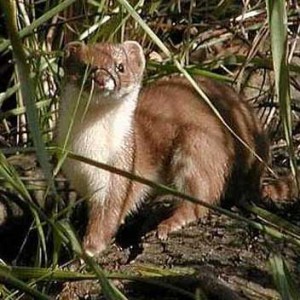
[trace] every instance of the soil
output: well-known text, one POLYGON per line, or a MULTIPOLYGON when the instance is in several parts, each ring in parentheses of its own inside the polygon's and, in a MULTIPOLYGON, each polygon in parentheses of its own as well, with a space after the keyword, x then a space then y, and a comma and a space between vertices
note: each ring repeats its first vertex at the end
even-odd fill
MULTIPOLYGON (((155 231, 151 231, 140 239, 136 239, 136 228, 142 228, 140 224, 142 217, 121 229, 116 240, 96 261, 106 270, 127 272, 137 274, 152 274, 155 282, 161 284, 170 284, 174 287, 183 289, 191 294, 187 295, 172 290, 154 285, 138 282, 127 282, 115 281, 115 283, 129 299, 190 299, 197 291, 208 299, 222 299, 226 300, 245 299, 280 299, 280 295, 276 292, 269 266, 268 261, 272 253, 279 253, 286 259, 293 278, 300 287, 299 251, 296 246, 276 240, 272 240, 269 236, 265 236, 244 223, 231 219, 223 215, 210 214, 208 217, 177 232, 170 235, 166 241, 162 241, 156 238, 155 231), (170 275, 161 277, 161 274, 169 271, 170 275)), ((65 283, 58 299, 79 299, 89 297, 93 299, 102 299, 98 283, 93 281, 65 283)))

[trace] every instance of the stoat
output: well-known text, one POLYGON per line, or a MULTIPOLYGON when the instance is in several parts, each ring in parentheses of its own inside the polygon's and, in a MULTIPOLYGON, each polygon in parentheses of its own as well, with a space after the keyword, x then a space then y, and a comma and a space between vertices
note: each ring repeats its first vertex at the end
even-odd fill
MULTIPOLYGON (((161 79, 145 87, 141 87, 145 63, 145 59, 142 48, 137 42, 128 41, 121 44, 101 43, 90 45, 74 42, 67 45, 64 64, 65 82, 61 95, 60 114, 57 130, 57 141, 58 145, 84 157, 99 161, 167 185, 210 204, 218 204, 223 200, 227 201, 248 197, 253 200, 261 196, 261 179, 264 168, 263 164, 228 131, 211 109, 200 97, 187 80, 179 76, 173 76, 161 79)), ((106 247, 127 215, 136 209, 139 205, 152 192, 149 187, 76 160, 67 159, 63 166, 63 171, 79 194, 88 199, 89 207, 88 223, 83 243, 84 250, 90 255, 98 254, 106 247)), ((230 127, 265 161, 267 162, 269 149, 267 140, 260 123, 251 109, 230 87, 206 78, 197 77, 196 80, 230 127)), ((174 199, 176 205, 172 213, 158 225, 157 231, 159 238, 166 238, 169 233, 204 215, 208 209, 181 199, 174 199)), ((168 195, 160 195, 155 198, 168 197, 168 195)))

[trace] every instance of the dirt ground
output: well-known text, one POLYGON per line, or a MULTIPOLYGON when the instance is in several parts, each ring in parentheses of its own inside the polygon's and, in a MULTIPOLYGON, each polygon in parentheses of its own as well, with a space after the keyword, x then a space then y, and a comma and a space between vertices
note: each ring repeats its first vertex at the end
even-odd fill
MULTIPOLYGON (((179 231, 170 235, 167 241, 161 241, 157 239, 153 231, 140 239, 136 239, 136 228, 142 228, 134 222, 121 230, 115 242, 98 259, 99 264, 106 270, 115 271, 129 271, 137 274, 154 270, 150 268, 160 267, 173 272, 178 272, 178 276, 171 275, 163 278, 158 276, 154 279, 161 283, 167 283, 183 289, 191 293, 191 295, 184 295, 155 285, 145 284, 135 282, 127 283, 115 281, 116 285, 122 290, 129 299, 190 299, 197 289, 202 291, 208 299, 222 299, 226 300, 245 299, 280 299, 279 294, 275 291, 272 278, 268 264, 268 260, 271 253, 280 253, 287 260, 289 269, 300 287, 299 249, 290 244, 276 241, 264 236, 256 230, 250 228, 245 224, 221 215, 211 214, 206 218, 179 231)), ((99 286, 96 282, 86 281, 65 284, 58 299, 80 299, 88 296, 92 299, 102 299, 99 294, 99 286)))

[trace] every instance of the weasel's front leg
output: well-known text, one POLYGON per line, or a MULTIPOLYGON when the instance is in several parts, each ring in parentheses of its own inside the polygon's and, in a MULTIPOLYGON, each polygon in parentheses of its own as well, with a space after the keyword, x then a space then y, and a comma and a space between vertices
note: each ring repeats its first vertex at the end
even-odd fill
POLYGON ((123 177, 116 175, 112 175, 113 178, 111 186, 107 194, 107 197, 104 202, 92 200, 89 205, 89 215, 87 227, 83 243, 83 247, 89 256, 93 256, 103 251, 107 246, 115 235, 119 227, 124 221, 127 215, 138 207, 140 202, 143 200, 149 189, 148 187, 140 183, 131 181, 123 177))
POLYGON ((145 187, 141 184, 127 180, 123 178, 117 178, 116 174, 114 182, 118 181, 119 184, 112 184, 112 187, 109 192, 107 197, 104 202, 95 201, 92 200, 89 204, 89 214, 87 227, 83 243, 83 247, 88 255, 93 256, 103 251, 109 244, 126 217, 131 211, 135 210, 139 203, 143 198, 143 194, 145 194, 145 187))
POLYGON ((143 195, 146 193, 147 187, 139 183, 131 181, 124 177, 111 173, 109 187, 106 193, 106 196, 104 200, 95 197, 90 200, 88 222, 83 242, 83 249, 91 256, 98 254, 104 250, 111 241, 120 226, 128 214, 136 208, 143 199, 143 195))
POLYGON ((83 247, 87 254, 92 256, 98 254, 106 248, 117 231, 123 217, 123 208, 126 203, 128 190, 130 187, 130 181, 115 174, 110 173, 108 186, 105 195, 102 193, 95 193, 89 203, 89 209, 88 222, 83 242, 83 247), (104 199, 100 196, 104 197, 104 199))
POLYGON ((119 213, 116 205, 113 211, 112 206, 113 199, 109 198, 102 202, 96 200, 92 200, 89 204, 89 211, 88 222, 83 242, 83 247, 88 255, 93 256, 103 251, 107 246, 111 240, 117 230, 118 226, 119 218, 119 213))

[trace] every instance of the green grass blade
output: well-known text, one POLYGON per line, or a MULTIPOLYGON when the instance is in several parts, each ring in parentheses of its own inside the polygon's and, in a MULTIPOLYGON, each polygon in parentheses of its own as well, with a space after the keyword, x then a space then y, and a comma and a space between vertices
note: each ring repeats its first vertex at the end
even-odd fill
POLYGON ((281 232, 286 232, 290 235, 295 237, 296 239, 300 240, 300 227, 295 225, 288 221, 273 213, 255 205, 254 203, 250 203, 248 204, 246 203, 242 206, 248 211, 254 213, 257 217, 261 219, 265 222, 272 224, 278 228, 281 232))
POLYGON ((6 266, 0 265, 0 282, 2 282, 8 284, 17 289, 31 296, 35 299, 45 300, 49 300, 52 299, 48 296, 32 288, 27 284, 14 276, 10 273, 8 268, 6 266))
MULTIPOLYGON (((26 113, 26 107, 19 107, 17 108, 13 108, 15 109, 8 110, 4 112, 0 112, 0 120, 6 118, 13 116, 18 116, 18 115, 26 113)), ((51 101, 52 100, 44 100, 36 103, 35 105, 37 109, 42 109, 43 107, 47 107, 50 105, 51 101)))
POLYGON ((128 300, 108 279, 104 273, 104 272, 95 261, 93 258, 87 255, 83 251, 74 231, 68 222, 60 222, 59 225, 60 229, 68 238, 70 242, 75 253, 85 261, 86 263, 96 275, 100 282, 103 292, 104 296, 109 300, 128 300))
POLYGON ((30 74, 30 69, 26 59, 26 55, 21 42, 17 33, 18 32, 16 20, 16 5, 14 1, 0 1, 1 5, 4 12, 6 16, 6 24, 7 28, 8 28, 14 55, 15 56, 18 73, 20 80, 20 84, 22 96, 24 100, 26 107, 26 114, 28 119, 28 123, 31 135, 35 146, 37 151, 37 156, 40 164, 42 168, 49 185, 53 191, 55 191, 54 184, 52 176, 52 170, 42 137, 42 135, 38 127, 38 116, 35 104, 34 86, 32 81, 28 74, 30 74))
POLYGON ((0 176, 1 178, 4 182, 10 188, 19 194, 23 200, 30 201, 31 201, 31 197, 27 189, 23 183, 15 169, 11 166, 2 152, 0 152, 0 176))
POLYGON ((274 282, 278 292, 280 293, 282 300, 299 300, 300 298, 299 290, 296 287, 295 283, 292 278, 290 273, 285 262, 281 256, 276 254, 270 257, 269 262, 270 269, 273 277, 274 282))
POLYGON ((297 181, 297 167, 292 139, 292 130, 290 88, 289 70, 287 62, 287 24, 286 1, 272 0, 268 0, 266 1, 271 40, 271 44, 275 77, 275 85, 280 107, 280 112, 283 124, 285 137, 287 144, 290 157, 290 163, 292 172, 296 181, 297 181))
POLYGON ((32 214, 35 221, 35 225, 39 234, 39 238, 42 246, 42 248, 46 256, 46 241, 45 236, 39 215, 37 209, 36 205, 33 204, 32 199, 26 187, 20 178, 18 174, 14 168, 9 164, 4 155, 0 151, 0 176, 6 185, 10 188, 16 193, 25 201, 29 208, 32 214))
MULTIPOLYGON (((128 271, 124 273, 121 272, 105 273, 105 277, 110 279, 127 280, 145 283, 175 291, 188 299, 194 299, 193 294, 179 287, 173 285, 163 280, 163 278, 183 276, 191 276, 195 273, 193 269, 188 270, 179 268, 174 271, 174 269, 167 269, 158 267, 143 265, 139 265, 134 267, 133 266, 134 274, 138 273, 138 275, 131 275, 128 271)), ((97 274, 91 272, 82 274, 78 272, 55 269, 21 267, 9 266, 6 271, 12 275, 21 280, 53 281, 95 280, 99 278, 97 274)), ((117 298, 113 294, 114 299, 126 299, 124 298, 117 298)))

